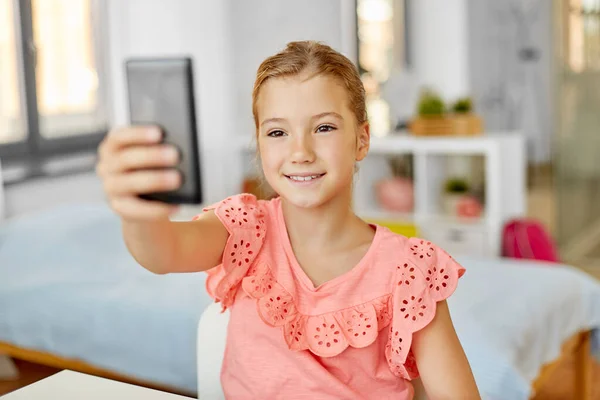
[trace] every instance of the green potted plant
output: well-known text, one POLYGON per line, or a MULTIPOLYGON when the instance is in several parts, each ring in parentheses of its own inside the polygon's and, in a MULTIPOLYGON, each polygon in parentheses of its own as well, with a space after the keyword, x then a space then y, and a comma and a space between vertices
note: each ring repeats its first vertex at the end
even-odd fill
POLYGON ((445 213, 452 215, 456 215, 457 205, 461 198, 469 194, 470 189, 470 185, 466 179, 457 177, 453 177, 446 181, 444 189, 444 193, 442 197, 443 207, 445 213))
POLYGON ((410 122, 409 130, 412 134, 422 136, 435 136, 451 134, 452 128, 452 122, 447 113, 447 107, 441 96, 434 90, 427 88, 421 91, 417 105, 417 116, 410 122))
POLYGON ((470 97, 464 97, 456 100, 452 106, 452 109, 455 114, 467 114, 471 113, 473 108, 472 103, 472 101, 470 97))
POLYGON ((418 116, 425 118, 433 118, 445 116, 444 115, 446 111, 446 106, 443 100, 440 95, 436 92, 429 89, 425 89, 421 94, 419 99, 418 108, 418 116))
POLYGON ((455 134, 464 135, 476 135, 482 133, 482 119, 474 113, 473 101, 472 101, 471 97, 465 96, 467 97, 458 98, 452 105, 452 110, 453 114, 452 118, 454 127, 453 128, 455 134))

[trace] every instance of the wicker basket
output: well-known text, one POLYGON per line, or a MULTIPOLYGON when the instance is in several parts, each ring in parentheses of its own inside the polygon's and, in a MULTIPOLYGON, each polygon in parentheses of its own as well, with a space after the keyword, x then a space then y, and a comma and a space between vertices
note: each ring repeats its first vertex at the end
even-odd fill
POLYGON ((481 134, 483 131, 483 126, 481 118, 473 114, 466 114, 462 115, 452 115, 436 117, 417 117, 410 123, 409 128, 410 133, 417 136, 472 136, 481 134))

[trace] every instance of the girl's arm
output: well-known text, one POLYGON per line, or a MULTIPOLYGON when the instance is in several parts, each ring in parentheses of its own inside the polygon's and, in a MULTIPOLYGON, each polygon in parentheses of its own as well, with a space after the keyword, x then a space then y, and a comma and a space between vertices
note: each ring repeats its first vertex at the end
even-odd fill
POLYGON ((129 251, 140 265, 152 272, 159 274, 204 271, 214 267, 221 263, 224 248, 229 236, 228 232, 213 211, 207 211, 194 221, 184 222, 172 222, 168 219, 149 221, 131 221, 123 220, 122 227, 125 242, 129 251))
POLYGON ((481 399, 470 366, 454 329, 446 301, 437 302, 437 310, 433 321, 421 330, 413 334, 412 350, 415 357, 422 382, 427 395, 430 400, 448 399, 477 400, 481 399))

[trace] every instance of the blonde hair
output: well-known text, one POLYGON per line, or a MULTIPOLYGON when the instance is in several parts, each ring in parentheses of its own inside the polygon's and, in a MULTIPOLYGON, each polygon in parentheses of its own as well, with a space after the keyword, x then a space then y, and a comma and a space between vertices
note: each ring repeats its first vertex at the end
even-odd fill
POLYGON ((319 75, 330 76, 340 80, 346 88, 349 99, 349 107, 354 114, 359 125, 367 121, 367 116, 365 100, 365 90, 356 66, 346 57, 329 46, 315 41, 295 41, 287 44, 286 48, 280 52, 264 60, 258 68, 252 96, 252 109, 257 133, 259 124, 258 118, 257 101, 261 86, 269 79, 273 78, 294 76, 304 72, 311 72, 309 78, 319 75))

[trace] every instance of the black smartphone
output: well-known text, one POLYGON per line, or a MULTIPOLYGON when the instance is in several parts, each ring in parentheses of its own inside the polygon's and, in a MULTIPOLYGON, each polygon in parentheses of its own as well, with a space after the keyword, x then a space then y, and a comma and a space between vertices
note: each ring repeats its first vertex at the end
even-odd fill
POLYGON ((180 151, 180 160, 177 168, 182 175, 182 185, 177 190, 140 195, 141 198, 173 204, 198 204, 202 202, 201 178, 195 104, 192 59, 188 57, 179 58, 140 58, 130 59, 125 62, 129 104, 130 124, 135 125, 154 125, 160 127, 163 132, 163 143, 173 144, 180 151))

